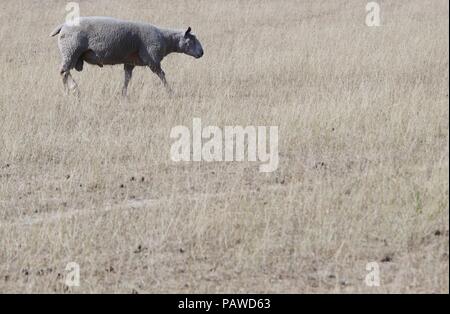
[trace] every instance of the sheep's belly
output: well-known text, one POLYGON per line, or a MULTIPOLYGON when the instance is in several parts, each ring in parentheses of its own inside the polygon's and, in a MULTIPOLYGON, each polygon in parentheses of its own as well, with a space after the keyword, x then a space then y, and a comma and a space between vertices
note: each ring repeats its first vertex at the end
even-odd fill
POLYGON ((144 64, 140 57, 139 58, 139 53, 138 51, 130 53, 125 59, 123 63, 130 64, 138 66, 143 66, 144 64))
POLYGON ((107 55, 95 52, 91 50, 91 51, 87 53, 83 56, 85 61, 90 64, 102 66, 105 65, 130 64, 138 66, 143 66, 145 65, 139 56, 138 51, 126 53, 127 54, 111 54, 107 55))

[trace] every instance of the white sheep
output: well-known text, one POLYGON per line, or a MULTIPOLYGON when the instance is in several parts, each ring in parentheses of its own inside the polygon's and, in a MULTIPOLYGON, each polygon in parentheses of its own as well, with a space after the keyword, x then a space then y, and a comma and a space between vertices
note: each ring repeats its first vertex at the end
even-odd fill
POLYGON ((126 97, 129 82, 132 76, 132 72, 135 66, 148 66, 161 80, 166 88, 170 91, 164 72, 161 68, 161 60, 170 53, 184 53, 196 58, 202 57, 204 52, 201 44, 189 27, 186 31, 180 31, 160 28, 146 23, 140 23, 115 19, 107 17, 81 17, 78 26, 69 25, 65 23, 59 26, 51 33, 52 37, 59 34, 58 43, 62 58, 62 63, 60 72, 66 91, 77 89, 77 85, 69 71, 74 68, 78 71, 82 71, 84 62, 102 67, 108 65, 124 64, 125 78, 122 93, 126 97))

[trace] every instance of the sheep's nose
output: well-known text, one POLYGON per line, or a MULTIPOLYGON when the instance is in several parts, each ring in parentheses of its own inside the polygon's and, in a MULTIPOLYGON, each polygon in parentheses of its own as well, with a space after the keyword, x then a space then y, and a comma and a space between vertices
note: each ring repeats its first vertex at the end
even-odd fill
POLYGON ((204 55, 204 51, 202 50, 200 53, 198 58, 200 58, 204 55))

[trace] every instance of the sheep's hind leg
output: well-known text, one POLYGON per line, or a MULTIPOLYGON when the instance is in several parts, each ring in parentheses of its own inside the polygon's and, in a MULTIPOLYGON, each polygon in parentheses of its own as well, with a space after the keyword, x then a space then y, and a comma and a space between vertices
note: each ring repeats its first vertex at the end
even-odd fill
POLYGON ((124 85, 122 91, 122 96, 125 97, 127 96, 127 91, 129 83, 132 77, 132 73, 135 66, 130 64, 125 64, 124 67, 125 76, 124 79, 124 85))
POLYGON ((71 75, 70 71, 61 71, 62 79, 66 95, 68 95, 70 91, 74 91, 74 92, 78 97, 80 94, 77 83, 76 82, 71 75))
POLYGON ((77 61, 73 62, 71 59, 67 58, 66 60, 65 58, 61 67, 60 73, 62 77, 62 80, 66 94, 69 94, 70 90, 75 92, 78 97, 80 95, 79 91, 78 86, 76 82, 71 75, 70 70, 75 67, 76 67, 78 62, 78 58, 74 59, 77 61))
POLYGON ((69 93, 68 81, 69 71, 61 71, 62 80, 64 88, 65 94, 68 95, 69 93))

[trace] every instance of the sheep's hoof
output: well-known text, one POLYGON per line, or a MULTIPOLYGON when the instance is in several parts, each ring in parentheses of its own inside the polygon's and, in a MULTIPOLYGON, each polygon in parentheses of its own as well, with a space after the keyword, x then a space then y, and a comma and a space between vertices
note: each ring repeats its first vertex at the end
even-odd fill
POLYGON ((118 97, 118 100, 119 104, 124 105, 128 105, 130 102, 130 97, 127 95, 123 95, 120 97, 118 97))

